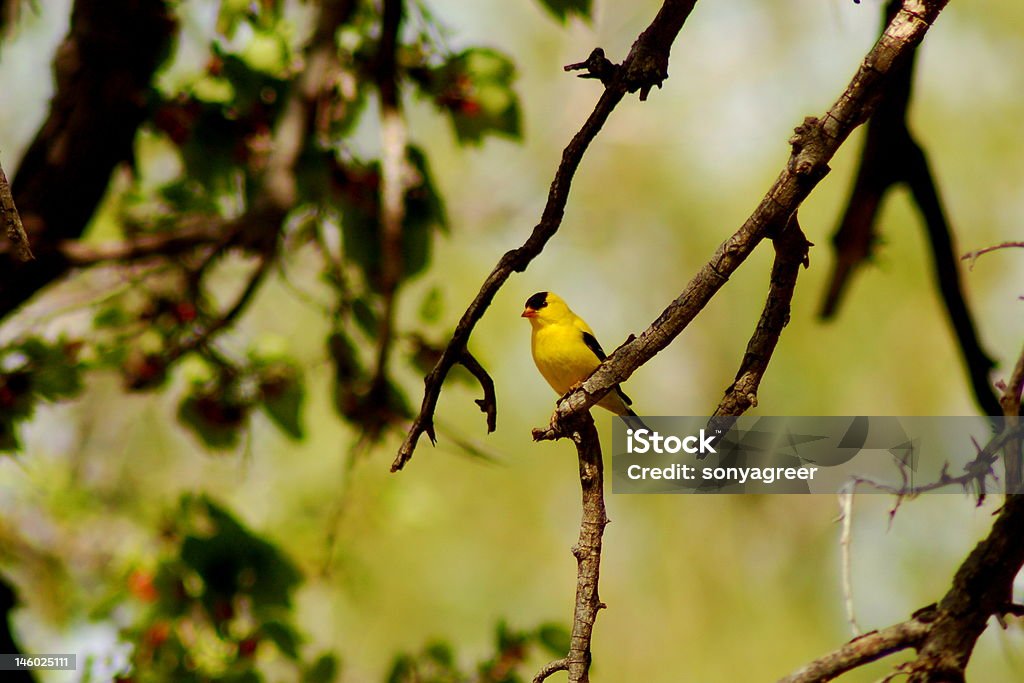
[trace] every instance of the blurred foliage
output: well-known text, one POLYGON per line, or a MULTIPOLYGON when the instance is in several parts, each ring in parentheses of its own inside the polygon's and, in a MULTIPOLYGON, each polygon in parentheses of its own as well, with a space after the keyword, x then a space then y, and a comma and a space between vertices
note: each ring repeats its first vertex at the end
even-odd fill
POLYGON ((586 19, 590 18, 592 10, 592 0, 541 0, 542 4, 561 21, 566 21, 567 17, 574 14, 586 19))
POLYGON ((52 344, 35 337, 30 337, 22 341, 0 349, 0 451, 17 451, 20 447, 17 431, 19 422, 32 418, 36 405, 40 402, 51 402, 72 398, 80 394, 83 388, 81 376, 83 366, 78 357, 82 342, 59 340, 52 344))
MULTIPOLYGON (((576 179, 564 228, 523 280, 512 280, 474 336, 474 352, 495 376, 504 428, 483 447, 456 433, 419 452, 415 477, 396 478, 360 468, 365 445, 393 445, 457 317, 491 264, 531 226, 560 150, 594 102, 595 84, 566 77, 559 66, 601 45, 621 57, 659 3, 606 3, 594 28, 592 0, 542 0, 520 3, 410 2, 395 54, 408 119, 401 280, 388 360, 380 372, 381 331, 389 306, 382 293, 381 196, 377 75, 381 4, 357 0, 328 45, 334 63, 314 93, 303 90, 320 1, 189 0, 170 4, 182 16, 179 46, 152 88, 132 167, 112 178, 106 200, 83 242, 168 238, 185 227, 206 235, 195 247, 139 260, 77 300, 73 324, 49 324, 62 305, 4 337, 0 355, 0 451, 0 505, 0 560, 27 602, 20 625, 27 643, 47 643, 44 627, 73 639, 88 619, 118 626, 115 641, 131 644, 132 681, 517 681, 567 649, 567 629, 548 620, 568 614, 574 569, 565 542, 578 520, 575 461, 557 446, 530 448, 527 424, 543 424, 554 399, 533 372, 517 310, 526 294, 555 286, 603 333, 606 348, 650 322, 751 207, 784 161, 791 127, 834 97, 874 36, 878 13, 846 3, 702 5, 673 50, 672 84, 641 108, 625 102, 609 120, 576 179), (294 170, 298 200, 286 217, 261 214, 277 133, 296 99, 310 110, 294 170), (68 572, 71 589, 54 591, 41 577, 55 564, 68 572), (451 452, 478 453, 502 465, 469 468, 451 452), (437 7, 460 19, 457 32, 434 16, 437 7), (493 625, 498 613, 533 630, 493 625)), ((676 655, 695 681, 750 680, 751 661, 770 678, 848 637, 836 586, 831 500, 687 500, 613 496, 601 595, 611 596, 594 637, 598 671, 609 680, 676 680, 676 655)), ((908 213, 897 197, 886 210, 886 246, 841 323, 825 328, 810 323, 824 249, 816 252, 760 398, 770 412, 969 411, 950 369, 957 366, 908 213), (821 377, 837 379, 825 404, 821 377)), ((995 230, 1018 223, 1020 82, 999 68, 1019 47, 1020 3, 947 11, 928 40, 915 123, 947 182, 951 214, 972 220, 968 248, 996 242, 995 230), (944 135, 969 119, 971 135, 944 135)), ((986 509, 963 521, 949 498, 905 507, 889 535, 855 540, 858 599, 872 624, 886 624, 940 595, 960 555, 990 523, 986 509)), ((763 301, 768 266, 759 252, 681 339, 630 381, 648 412, 691 414, 710 408, 732 377, 763 301)), ((1020 269, 989 266, 1008 255, 986 257, 970 280, 987 334, 1016 353, 1020 269)), ((824 244, 853 161, 846 153, 800 212, 812 241, 824 244)), ((53 45, 8 42, 2 56, 29 80, 47 81, 53 45)), ((471 400, 449 401, 445 392, 437 425, 479 433, 480 416, 471 400)), ((46 2, 18 19, 61 36, 60 2, 46 2)), ((980 646, 986 672, 1020 641, 1018 629, 980 646)), ((12 106, 0 112, 5 132, 41 116, 12 106)), ((878 517, 885 529, 887 500, 863 504, 878 517)), ((450 377, 475 391, 475 379, 458 367, 450 377)), ((4 89, 13 100, 32 83, 4 89)))
POLYGON ((170 525, 163 529, 165 552, 153 571, 135 570, 128 579, 128 588, 135 599, 148 606, 124 636, 134 645, 130 671, 116 679, 123 683, 156 683, 165 681, 235 683, 265 681, 258 665, 259 650, 272 647, 293 665, 299 675, 292 679, 310 682, 334 680, 338 663, 332 655, 323 654, 308 664, 301 659, 299 651, 303 638, 292 622, 291 610, 294 591, 302 578, 299 571, 279 548, 249 531, 221 506, 204 497, 185 496, 170 525))
POLYGON ((532 679, 532 674, 524 674, 520 669, 527 659, 531 648, 538 646, 550 657, 561 658, 568 651, 570 634, 564 627, 552 624, 546 624, 532 631, 513 631, 503 622, 499 622, 495 631, 494 653, 469 671, 460 670, 456 655, 448 643, 438 642, 429 644, 416 654, 402 654, 397 656, 386 679, 387 683, 518 683, 532 679))

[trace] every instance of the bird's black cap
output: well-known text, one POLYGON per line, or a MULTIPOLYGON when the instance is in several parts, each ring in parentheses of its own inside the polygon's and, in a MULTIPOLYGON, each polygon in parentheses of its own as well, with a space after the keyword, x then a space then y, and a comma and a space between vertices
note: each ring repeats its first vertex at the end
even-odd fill
POLYGON ((547 305, 547 298, 548 292, 545 291, 539 292, 531 296, 525 303, 526 308, 534 310, 539 310, 547 305))

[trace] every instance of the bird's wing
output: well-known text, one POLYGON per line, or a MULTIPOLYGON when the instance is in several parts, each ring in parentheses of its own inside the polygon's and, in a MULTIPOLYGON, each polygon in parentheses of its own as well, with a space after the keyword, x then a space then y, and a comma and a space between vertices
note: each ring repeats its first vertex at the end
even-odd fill
POLYGON ((594 335, 588 331, 582 331, 583 340, 587 347, 597 356, 599 360, 604 361, 607 357, 606 353, 605 353, 594 335))
MULTIPOLYGON (((600 361, 604 361, 608 356, 603 350, 596 338, 590 331, 582 331, 583 340, 586 345, 597 357, 600 361)), ((620 386, 616 386, 615 390, 627 406, 632 405, 632 401, 622 390, 620 386)))

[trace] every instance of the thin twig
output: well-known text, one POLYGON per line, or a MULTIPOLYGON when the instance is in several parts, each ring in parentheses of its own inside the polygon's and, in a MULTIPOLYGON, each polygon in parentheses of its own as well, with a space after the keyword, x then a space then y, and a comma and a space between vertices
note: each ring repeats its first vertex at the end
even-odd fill
POLYGON ((998 250, 1017 247, 1024 248, 1024 241, 1010 241, 968 252, 961 257, 961 260, 966 260, 970 261, 968 268, 972 270, 976 261, 981 255, 998 250))
POLYGON ((799 206, 828 171, 827 163, 853 130, 870 116, 891 71, 910 55, 948 0, 906 0, 904 8, 898 13, 866 56, 848 87, 821 119, 807 118, 790 141, 794 150, 787 165, 754 212, 737 232, 725 241, 680 294, 648 329, 639 336, 616 349, 582 385, 559 400, 548 431, 556 436, 561 432, 560 422, 571 414, 587 410, 615 386, 627 380, 634 371, 667 346, 698 314, 773 227, 782 224, 799 206))
MULTIPOLYGON (((593 627, 600 609, 607 607, 600 601, 598 589, 603 531, 608 522, 603 495, 603 463, 599 437, 590 413, 583 413, 572 424, 572 438, 577 449, 582 496, 582 515, 579 538, 572 551, 577 560, 577 584, 573 622, 569 651, 565 659, 549 664, 541 672, 567 669, 569 683, 588 683, 591 660, 591 640, 593 627)), ((534 430, 534 440, 545 439, 543 430, 534 430)))
POLYGON ((391 467, 392 472, 400 470, 412 456, 419 438, 425 433, 435 442, 433 416, 445 377, 461 356, 476 325, 501 287, 513 272, 523 272, 559 229, 565 209, 572 180, 585 152, 616 106, 628 92, 647 89, 662 82, 667 76, 667 62, 672 43, 695 4, 697 0, 666 0, 649 27, 640 35, 622 64, 615 68, 591 114, 563 151, 540 221, 522 246, 503 255, 482 285, 478 293, 463 315, 440 359, 425 380, 425 392, 421 407, 391 467))
POLYGON ((873 631, 855 638, 835 651, 821 657, 808 664, 786 677, 779 679, 778 683, 822 683, 829 681, 846 672, 904 649, 917 647, 928 634, 929 625, 915 618, 880 630, 873 631))
POLYGON ((839 494, 840 511, 840 520, 842 524, 842 530, 840 539, 842 571, 842 583, 846 615, 854 636, 860 636, 862 632, 856 619, 854 605, 852 583, 852 526, 854 495, 854 488, 851 486, 839 494))
POLYGON ((484 393, 484 397, 474 401, 486 415, 487 427, 487 433, 495 432, 496 426, 497 402, 494 382, 483 367, 468 351, 464 351, 459 361, 479 382, 484 393))
POLYGON ((260 259, 259 263, 235 301, 226 311, 211 322, 200 332, 187 338, 179 344, 169 349, 166 353, 164 359, 165 365, 169 365, 185 355, 197 349, 207 346, 216 334, 233 323, 249 305, 269 271, 274 259, 271 254, 263 254, 260 259))
POLYGON ((989 440, 984 448, 978 448, 976 457, 965 465, 963 475, 950 476, 945 466, 936 481, 925 484, 911 484, 906 478, 903 486, 897 487, 878 482, 870 478, 858 475, 851 478, 851 483, 858 485, 868 485, 880 491, 894 495, 901 499, 906 498, 913 498, 925 493, 952 486, 959 486, 966 491, 973 485, 979 497, 978 505, 983 501, 987 488, 987 480, 995 475, 993 467, 997 459, 997 454, 1007 443, 1024 435, 1024 425, 1018 424, 1012 427, 1004 422, 1003 429, 989 440))
POLYGON ((568 666, 567 660, 563 658, 551 662, 544 666, 533 678, 533 683, 541 683, 554 673, 567 670, 568 666))

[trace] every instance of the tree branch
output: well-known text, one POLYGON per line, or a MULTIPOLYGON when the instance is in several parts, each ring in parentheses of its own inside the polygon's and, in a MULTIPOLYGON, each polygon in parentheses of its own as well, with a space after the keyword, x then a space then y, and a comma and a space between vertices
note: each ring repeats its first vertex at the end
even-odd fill
MULTIPOLYGON (((984 415, 999 415, 998 402, 987 375, 995 363, 981 346, 976 329, 965 300, 950 227, 925 152, 908 129, 907 110, 912 90, 915 50, 906 61, 896 68, 869 123, 857 178, 840 226, 833 240, 838 255, 821 314, 826 319, 834 317, 843 293, 857 267, 869 259, 876 240, 876 223, 881 202, 890 189, 901 182, 908 186, 922 217, 932 252, 934 277, 958 342, 976 402, 984 415)), ((886 8, 886 24, 897 12, 902 4, 897 0, 890 0, 886 8)))
POLYGON ((991 616, 1002 613, 1003 607, 1013 602, 1011 598, 1013 581, 1024 563, 1024 543, 1019 542, 1024 534, 1024 496, 1009 496, 989 535, 977 545, 957 571, 951 588, 939 604, 936 617, 920 649, 918 658, 905 669, 909 674, 908 683, 951 683, 964 681, 964 672, 975 644, 991 616))
POLYGON ((540 221, 522 246, 503 255, 482 285, 478 293, 463 315, 440 359, 425 380, 425 393, 421 407, 391 467, 392 472, 400 470, 411 457, 421 435, 425 433, 435 442, 433 416, 444 380, 465 349, 474 328, 503 284, 513 272, 523 272, 560 227, 573 177, 587 149, 613 110, 629 91, 661 83, 667 75, 667 70, 658 70, 657 65, 667 62, 672 43, 697 0, 666 0, 650 26, 640 35, 622 64, 614 68, 614 74, 608 78, 603 92, 589 117, 565 148, 551 185, 540 221))
POLYGON ((829 169, 827 163, 853 130, 871 115, 888 77, 921 41, 947 0, 905 0, 903 7, 885 29, 838 100, 820 119, 808 117, 790 140, 793 150, 787 165, 754 212, 739 230, 726 240, 681 293, 648 329, 638 337, 623 344, 579 387, 559 400, 548 431, 555 437, 561 432, 560 422, 571 414, 587 410, 615 386, 627 380, 632 373, 665 347, 690 323, 772 228, 785 223, 829 169))
POLYGON ((184 220, 182 225, 174 230, 140 234, 127 240, 94 244, 85 243, 77 240, 65 240, 60 243, 59 250, 70 266, 85 267, 107 262, 126 263, 158 256, 172 256, 190 252, 200 247, 222 244, 231 240, 237 230, 238 221, 228 222, 220 221, 203 216, 184 220))
POLYGON ((10 185, 1 165, 0 167, 0 213, 8 241, 14 249, 16 257, 21 261, 31 261, 34 257, 30 249, 29 239, 25 231, 11 191, 10 185))
POLYGON ((557 672, 567 670, 568 666, 566 659, 554 660, 546 665, 537 673, 533 679, 533 683, 541 683, 553 674, 557 672))
POLYGON ((403 223, 405 218, 406 164, 407 132, 402 112, 398 86, 397 63, 398 35, 404 12, 403 0, 384 0, 382 18, 382 31, 376 58, 376 80, 381 102, 380 117, 382 149, 380 197, 381 215, 381 266, 379 288, 383 303, 377 334, 377 363, 371 386, 371 392, 383 392, 387 390, 387 363, 394 336, 394 322, 395 302, 403 271, 403 223))
POLYGON ((772 239, 776 253, 772 269, 770 287, 765 306, 754 333, 749 342, 735 380, 726 393, 712 416, 738 416, 757 404, 757 390, 784 328, 789 322, 792 299, 800 267, 809 265, 808 252, 810 246, 797 221, 796 213, 793 213, 784 229, 772 239))
MULTIPOLYGON (((1024 544, 1019 542, 1024 532, 1024 495, 1009 495, 987 537, 978 544, 957 570, 950 589, 939 603, 918 610, 909 621, 858 637, 834 652, 820 658, 787 677, 780 679, 779 683, 824 683, 847 671, 900 650, 912 647, 918 650, 918 658, 899 667, 898 671, 908 676, 909 683, 956 683, 964 681, 964 672, 976 642, 990 618, 1019 611, 1011 599, 1014 579, 1024 565, 1024 544)), ((1021 425, 1006 424, 999 434, 993 437, 966 468, 968 472, 960 478, 965 483, 990 470, 995 454, 1010 441, 1020 439, 1021 425)), ((920 492, 946 485, 953 480, 943 473, 943 482, 915 489, 920 492)), ((1024 353, 1018 364, 1021 384, 1024 384, 1024 353)), ((892 491, 901 497, 904 492, 892 491)))
MULTIPOLYGON (((606 607, 600 600, 598 589, 603 530, 608 523, 603 495, 603 463, 598 433, 589 412, 576 417, 571 425, 572 437, 577 449, 582 496, 582 515, 579 538, 572 551, 578 562, 575 605, 569 652, 564 660, 558 660, 549 664, 535 677, 534 681, 543 680, 548 675, 563 668, 567 670, 569 683, 588 683, 591 660, 591 635, 599 610, 606 607)), ((542 430, 534 430, 534 440, 546 439, 542 430)))
POLYGON ((0 316, 5 315, 66 271, 69 265, 57 248, 59 241, 80 237, 107 189, 112 171, 120 164, 131 160, 136 131, 145 118, 153 75, 170 48, 175 24, 166 0, 139 0, 128 3, 112 3, 106 0, 75 0, 68 34, 58 48, 54 62, 56 88, 48 116, 24 156, 13 180, 13 195, 37 260, 21 264, 7 254, 0 255, 0 316))
POLYGON ((914 618, 910 620, 856 637, 837 650, 821 657, 806 665, 797 671, 779 680, 778 683, 818 683, 829 681, 846 672, 904 649, 916 647, 922 642, 929 628, 927 624, 914 618))
MULTIPOLYGON (((1013 371, 999 399, 1006 422, 1005 429, 1011 430, 1019 427, 1022 413, 1022 392, 1024 392, 1024 350, 1023 348, 1013 371)), ((1006 481, 1006 494, 1021 494, 1024 483, 1024 453, 1020 436, 1010 439, 1005 445, 1003 452, 1006 481)))
POLYGON ((484 393, 484 398, 474 401, 486 415, 487 427, 487 433, 495 432, 496 426, 497 402, 494 382, 487 372, 477 360, 468 351, 464 351, 459 361, 479 382, 484 393))

